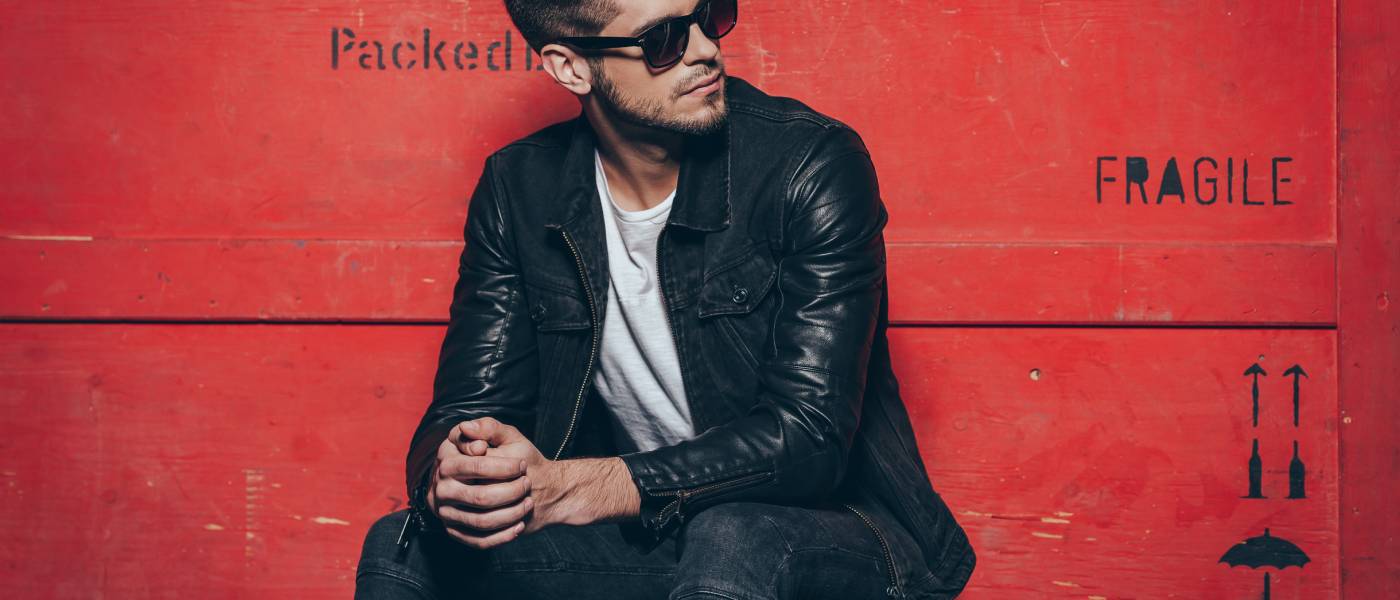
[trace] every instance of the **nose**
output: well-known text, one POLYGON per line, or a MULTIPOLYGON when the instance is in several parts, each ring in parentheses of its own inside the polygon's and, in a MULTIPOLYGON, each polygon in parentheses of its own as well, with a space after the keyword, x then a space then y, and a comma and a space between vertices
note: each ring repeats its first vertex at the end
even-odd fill
POLYGON ((685 55, 685 62, 690 65, 699 62, 710 62, 721 52, 717 40, 713 40, 704 34, 698 23, 691 23, 688 45, 685 55))

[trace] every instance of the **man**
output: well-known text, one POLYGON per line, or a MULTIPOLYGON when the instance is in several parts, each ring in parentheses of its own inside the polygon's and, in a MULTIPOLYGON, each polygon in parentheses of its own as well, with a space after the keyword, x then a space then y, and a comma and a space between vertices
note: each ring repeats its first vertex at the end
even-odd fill
POLYGON ((410 507, 379 519, 367 534, 357 574, 356 598, 952 598, 965 586, 976 560, 965 533, 930 485, 889 361, 883 228, 887 220, 870 155, 853 129, 792 99, 772 96, 725 72, 718 42, 737 22, 736 0, 506 0, 511 17, 557 83, 580 99, 582 114, 511 143, 488 158, 469 205, 459 272, 430 406, 413 437, 406 467, 410 507))

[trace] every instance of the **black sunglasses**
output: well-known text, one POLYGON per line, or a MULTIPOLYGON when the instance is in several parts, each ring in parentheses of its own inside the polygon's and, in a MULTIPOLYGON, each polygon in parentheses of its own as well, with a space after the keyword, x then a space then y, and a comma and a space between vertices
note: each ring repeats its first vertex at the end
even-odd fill
POLYGON ((691 22, 698 24, 702 32, 711 39, 719 39, 731 31, 737 22, 737 0, 706 0, 701 2, 691 14, 670 19, 651 27, 634 37, 599 36, 587 37, 566 37, 555 40, 554 43, 566 44, 588 50, 641 46, 646 62, 653 68, 662 69, 671 66, 682 58, 688 46, 691 22))

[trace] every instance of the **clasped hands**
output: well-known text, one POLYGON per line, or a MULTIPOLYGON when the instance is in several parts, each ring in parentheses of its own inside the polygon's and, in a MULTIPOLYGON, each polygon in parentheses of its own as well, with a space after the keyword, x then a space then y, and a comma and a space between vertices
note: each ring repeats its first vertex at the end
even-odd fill
POLYGON ((569 474, 562 465, 581 461, 552 461, 543 456, 531 441, 516 428, 490 416, 458 423, 438 448, 433 478, 427 494, 428 505, 442 522, 448 535, 470 547, 483 549, 499 545, 551 525, 564 524, 582 525, 596 520, 598 515, 582 498, 588 495, 576 493, 585 484, 569 474))

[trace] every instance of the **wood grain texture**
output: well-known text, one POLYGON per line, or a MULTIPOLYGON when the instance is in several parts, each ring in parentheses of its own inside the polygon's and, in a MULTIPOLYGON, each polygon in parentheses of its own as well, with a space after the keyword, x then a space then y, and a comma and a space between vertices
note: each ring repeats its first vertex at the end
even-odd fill
MULTIPOLYGON (((722 41, 728 70, 774 94, 792 96, 855 127, 871 150, 887 209, 892 335, 897 369, 935 485, 973 537, 980 561, 964 598, 1258 598, 1263 572, 1217 562, 1229 545, 1268 529, 1301 545, 1314 562, 1272 573, 1274 599, 1400 596, 1400 550, 1393 508, 1400 359, 1394 298, 1397 272, 1396 34, 1400 13, 1393 2, 1221 0, 1163 3, 1098 0, 951 3, 872 1, 744 3, 739 27, 722 41), (1294 438, 1308 467, 1308 499, 1281 500, 1294 438), (1278 423, 1291 389, 1283 370, 1304 366, 1302 427, 1278 423), (1250 441, 1260 437, 1266 500, 1243 499, 1250 441), (1245 368, 1257 360, 1270 374, 1261 380, 1265 421, 1252 428, 1245 368), (1156 202, 1172 158, 1185 187, 1156 202), (1147 168, 1143 188, 1129 187, 1130 163, 1147 168)), ((458 262, 467 200, 486 156, 507 142, 578 113, 578 105, 541 73, 526 70, 527 55, 499 0, 224 3, 77 0, 0 5, 0 251, 0 597, 348 597, 365 526, 401 503, 403 447, 427 400, 458 262), (434 40, 475 45, 463 68, 361 68, 353 53, 332 58, 332 33, 388 44, 419 41, 428 28, 434 40)))
MULTIPOLYGON (((793 96, 855 127, 869 144, 890 209, 891 241, 1335 241, 1335 14, 1331 2, 1210 1, 1178 3, 1103 1, 939 3, 875 0, 868 2, 745 3, 740 25, 722 41, 727 69, 772 93, 793 96), (1291 156, 1285 206, 1243 205, 1242 161, 1249 158, 1251 202, 1269 201, 1270 157, 1291 156), (1222 200, 1200 207, 1191 195, 1191 163, 1202 155, 1218 161, 1222 200), (1152 205, 1124 205, 1123 167, 1131 154, 1148 158, 1152 205), (1188 187, 1185 205, 1170 197, 1156 205, 1157 184, 1170 157, 1177 157, 1188 187), (1106 203, 1096 203, 1095 160, 1113 155, 1119 183, 1107 184, 1106 203), (1235 158, 1234 202, 1224 202, 1226 157, 1235 158)), ((86 235, 97 238, 457 239, 466 198, 487 154, 515 138, 578 113, 577 103, 540 72, 524 72, 525 48, 514 35, 512 70, 498 53, 494 72, 481 58, 477 69, 362 69, 352 63, 331 67, 331 30, 349 27, 360 41, 419 42, 426 27, 435 41, 476 43, 481 55, 511 29, 501 1, 210 3, 193 12, 177 2, 11 2, 0 13, 12 34, 0 39, 3 55, 25 57, 0 65, 0 130, 8 147, 30 149, 1 162, 0 213, 0 234, 86 235)))
POLYGON ((1400 423, 1400 404, 1395 401, 1400 385, 1400 291, 1400 180, 1400 78, 1393 67, 1400 52, 1400 6, 1391 1, 1344 2, 1339 33, 1340 162, 1339 349, 1342 480, 1341 484, 1342 590, 1346 598, 1400 598, 1400 523, 1395 502, 1396 482, 1400 477, 1400 443, 1396 423, 1400 423))
MULTIPOLYGON (((445 321, 462 243, 438 242, 286 240, 11 240, 0 240, 0 261, 16 268, 0 272, 0 286, 10 291, 0 298, 0 315, 18 319, 109 319, 283 321, 316 320, 445 321)), ((1299 325, 1335 325, 1335 249, 1331 244, 1089 244, 889 243, 887 247, 892 323, 1109 323, 1299 325)))
MULTIPOLYGON (((360 541, 370 521, 403 504, 402 462, 411 429, 428 400, 440 326, 350 325, 47 324, 0 325, 0 409, 8 416, 1 428, 5 503, 0 515, 0 583, 7 597, 180 597, 344 597, 349 595, 360 541)), ((902 327, 891 334, 895 367, 933 483, 967 529, 980 561, 967 597, 1250 597, 1261 585, 1259 572, 1216 563, 1226 549, 1265 528, 1302 546, 1314 562, 1275 573, 1275 598, 1337 598, 1338 579, 1335 332, 1274 330, 902 327), (1307 468, 1307 499, 1285 500, 1291 442, 1297 439, 1307 468), (1261 439, 1264 500, 1245 499, 1251 439, 1261 439), (1265 366, 1259 428, 1251 427, 1250 380, 1240 374, 1255 361, 1265 366), (1307 370, 1297 429, 1291 425, 1291 383, 1280 373, 1296 361, 1307 370)))

